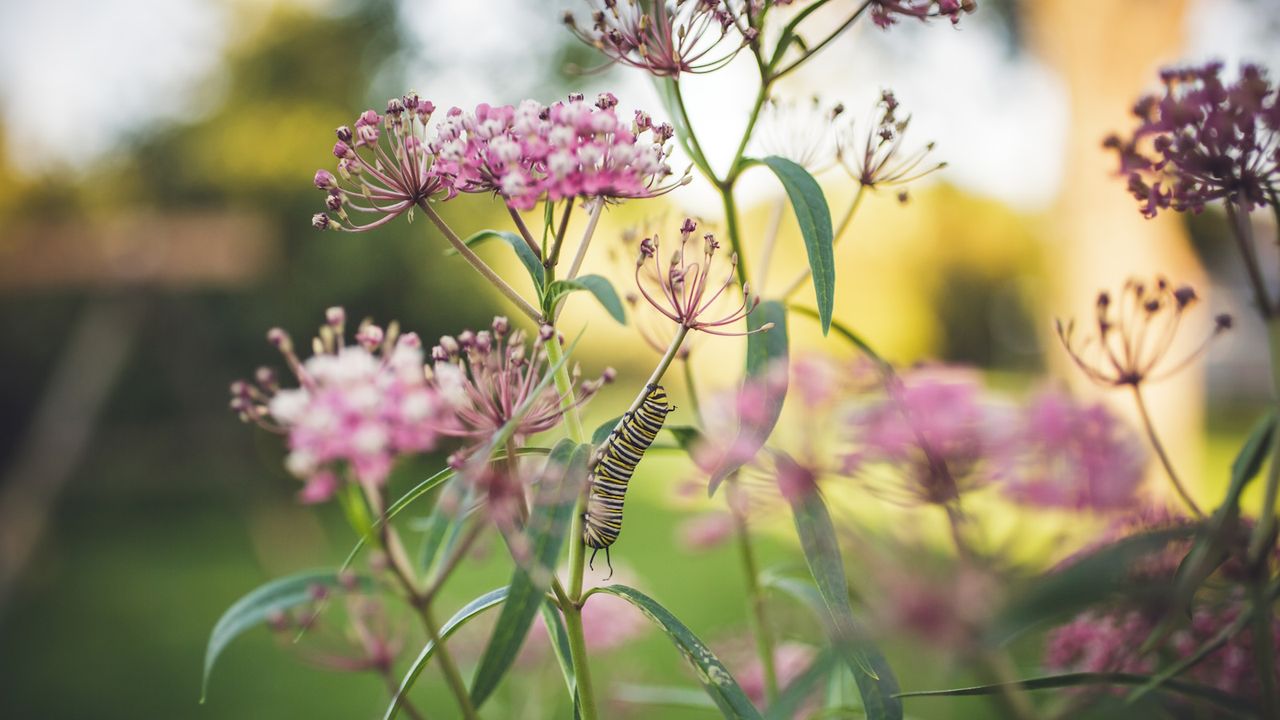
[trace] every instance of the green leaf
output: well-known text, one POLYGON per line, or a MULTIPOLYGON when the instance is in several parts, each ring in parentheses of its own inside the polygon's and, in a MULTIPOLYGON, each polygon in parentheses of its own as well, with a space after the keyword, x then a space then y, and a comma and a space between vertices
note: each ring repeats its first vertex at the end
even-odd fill
POLYGON ((566 295, 574 291, 585 290, 593 294, 614 320, 621 324, 626 325, 626 316, 622 302, 610 281, 599 275, 585 275, 572 280, 554 280, 547 289, 545 297, 545 310, 549 316, 553 314, 557 303, 566 295))
MULTIPOLYGON (((779 418, 786 396, 788 377, 788 341, 785 306, 776 301, 767 301, 760 304, 747 318, 748 330, 757 330, 772 322, 774 326, 769 330, 748 335, 746 362, 747 380, 761 380, 772 368, 780 367, 778 382, 771 384, 763 421, 746 428, 739 428, 736 446, 740 448, 751 447, 757 450, 763 447, 779 418)), ((741 468, 741 462, 725 462, 711 472, 708 487, 708 495, 712 497, 724 479, 741 468)), ((746 457, 750 453, 735 453, 735 457, 746 457)))
POLYGON ((691 452, 703 439, 703 434, 696 427, 688 426, 666 426, 665 429, 675 438, 677 445, 687 453, 691 452))
MULTIPOLYGON (((469 247, 474 247, 481 244, 490 239, 499 239, 505 241, 514 251, 532 279, 536 289, 541 290, 545 283, 545 269, 523 237, 513 232, 487 229, 475 233, 462 241, 469 247)), ((450 248, 446 250, 446 255, 457 254, 457 250, 450 248)))
MULTIPOLYGON (((340 587, 339 573, 332 570, 314 570, 295 574, 266 583, 244 596, 227 609, 214 626, 207 645, 203 672, 201 702, 206 699, 210 674, 218 658, 231 641, 247 630, 266 621, 272 614, 309 602, 313 599, 312 589, 317 586, 328 588, 340 587)), ((356 581, 361 588, 372 588, 372 580, 360 576, 356 581)))
MULTIPOLYGON (((445 622, 440 629, 440 638, 442 642, 446 640, 457 630, 482 612, 503 602, 507 596, 508 588, 502 587, 488 592, 470 601, 445 622)), ((435 650, 435 644, 430 639, 408 669, 384 716, 384 720, 393 720, 399 711, 401 700, 411 689, 435 650)))
MULTIPOLYGON (((1147 675, 1124 673, 1085 673, 1081 672, 1010 682, 942 690, 918 691, 900 693, 897 697, 955 697, 991 695, 1011 687, 1030 691, 1094 685, 1144 685, 1152 679, 1147 675)), ((1205 701, 1227 710, 1250 717, 1257 717, 1255 709, 1244 699, 1211 687, 1178 680, 1167 680, 1160 688, 1166 691, 1171 691, 1180 695, 1205 701)))
MULTIPOLYGON (((1092 605, 1106 600, 1116 594, 1142 588, 1131 572, 1136 561, 1166 547, 1171 542, 1192 537, 1197 526, 1183 526, 1133 535, 1099 549, 1061 569, 1055 569, 1035 579, 1027 589, 1013 596, 996 618, 991 630, 991 642, 1002 645, 1034 627, 1073 615, 1092 605)), ((1153 589, 1158 593, 1168 592, 1167 584, 1162 583, 1153 589)))
POLYGON ((518 564, 510 582, 508 597, 479 663, 471 689, 472 702, 478 709, 495 689, 514 661, 526 637, 550 584, 552 569, 557 561, 572 520, 575 501, 585 483, 590 446, 564 439, 554 447, 537 485, 538 493, 525 530, 530 543, 532 563, 528 568, 518 564))
POLYGON ((833 247, 833 228, 829 208, 823 192, 816 180, 799 164, 779 156, 769 156, 760 161, 778 177, 787 193, 804 240, 814 286, 817 304, 824 335, 830 330, 834 301, 835 269, 833 247))
POLYGON ((805 702, 812 696, 819 685, 832 671, 837 665, 838 658, 832 649, 825 647, 804 672, 791 681, 765 713, 766 720, 792 720, 805 702))
POLYGON ((576 679, 573 668, 570 643, 564 623, 559 610, 550 600, 545 600, 540 610, 558 663, 562 672, 573 707, 575 720, 580 719, 580 704, 576 690, 576 679))
POLYGON ((870 642, 853 613, 843 562, 831 518, 819 493, 815 489, 804 496, 790 501, 796 527, 807 563, 826 607, 829 633, 833 647, 853 672, 869 720, 900 720, 903 716, 902 704, 895 697, 900 688, 891 668, 877 647, 870 642))
POLYGON ((623 598, 639 609, 648 617, 662 628, 694 669, 706 693, 712 700, 725 718, 763 720, 757 710, 745 694, 737 682, 711 650, 701 641, 679 620, 655 600, 628 586, 616 584, 596 589, 592 592, 603 592, 623 598))
POLYGON ((596 447, 603 445, 622 418, 622 416, 617 416, 603 423, 592 433, 591 444, 596 447))

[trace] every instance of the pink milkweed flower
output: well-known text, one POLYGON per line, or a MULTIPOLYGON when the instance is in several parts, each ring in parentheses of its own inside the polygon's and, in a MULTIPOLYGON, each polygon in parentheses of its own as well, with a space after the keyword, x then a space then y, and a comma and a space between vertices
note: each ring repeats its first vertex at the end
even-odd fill
POLYGON ((367 321, 360 326, 355 345, 346 345, 343 335, 345 315, 341 308, 330 308, 325 325, 313 344, 315 354, 304 362, 297 357, 290 335, 278 328, 269 331, 268 340, 279 349, 300 384, 295 388, 282 388, 272 370, 260 368, 254 382, 239 381, 231 385, 231 407, 243 419, 287 436, 289 451, 285 464, 289 471, 307 483, 300 498, 306 503, 326 501, 338 490, 340 472, 348 469, 359 482, 375 485, 383 483, 397 458, 433 449, 445 406, 437 391, 426 383, 421 343, 414 333, 401 335, 394 323, 386 330, 367 321))
MULTIPOLYGON (((553 338, 551 326, 544 326, 530 345, 523 330, 512 331, 507 317, 496 317, 490 329, 478 332, 466 331, 456 337, 444 336, 431 353, 434 364, 430 386, 438 392, 451 411, 450 420, 438 430, 445 435, 469 439, 474 442, 485 442, 516 417, 518 410, 531 403, 513 431, 516 442, 558 426, 565 412, 559 393, 550 385, 543 389, 537 389, 549 369, 545 344, 553 338)), ((575 366, 573 374, 577 388, 573 403, 578 406, 588 401, 603 384, 614 379, 613 369, 606 369, 597 380, 577 382, 578 370, 575 366)))
POLYGON ((911 17, 924 21, 937 17, 947 17, 954 26, 959 23, 961 13, 973 13, 977 7, 977 0, 871 0, 870 12, 873 22, 878 26, 886 29, 896 23, 898 16, 911 17))
POLYGON ((592 0, 591 28, 580 27, 572 11, 564 14, 564 23, 581 41, 594 47, 615 62, 645 70, 656 76, 677 78, 683 73, 708 73, 725 66, 758 34, 731 6, 728 0, 592 0))
MULTIPOLYGON (((814 647, 797 642, 787 641, 781 643, 773 649, 774 671, 779 688, 786 688, 806 671, 815 659, 817 654, 814 647)), ((744 666, 736 675, 740 686, 750 700, 758 706, 764 706, 766 702, 766 682, 763 664, 757 654, 739 650, 736 654, 747 656, 745 663, 741 660, 736 663, 744 666)), ((812 703, 806 703, 804 708, 797 709, 794 718, 810 717, 812 703)))
MULTIPOLYGON (((594 592, 584 602, 582 608, 583 633, 586 646, 591 653, 603 653, 621 648, 650 631, 652 625, 642 612, 626 600, 608 593, 594 592)), ((609 584, 637 585, 635 572, 620 564, 610 581, 604 582, 596 576, 588 575, 585 581, 585 590, 609 584)), ((540 613, 534 620, 535 626, 530 634, 528 647, 535 652, 541 652, 548 648, 544 617, 540 613)))
POLYGON ((946 162, 926 162, 934 147, 932 141, 909 153, 902 150, 911 117, 898 118, 899 104, 893 92, 885 89, 875 107, 874 119, 868 121, 866 130, 859 134, 856 126, 852 124, 838 138, 838 158, 848 174, 864 188, 872 189, 905 185, 946 167, 946 162))
POLYGON ((1183 313, 1198 300, 1195 291, 1188 285, 1173 287, 1164 277, 1156 277, 1152 284, 1132 279, 1126 281, 1117 303, 1107 291, 1100 293, 1095 304, 1095 334, 1087 335, 1077 343, 1074 321, 1056 323, 1057 335, 1073 361, 1089 379, 1102 386, 1118 387, 1139 385, 1143 382, 1162 379, 1181 370, 1205 352, 1213 339, 1232 327, 1232 318, 1226 314, 1217 316, 1213 332, 1199 347, 1181 359, 1162 368, 1181 324, 1183 313))
POLYGON ((553 202, 573 198, 615 200, 652 197, 671 191, 689 180, 687 174, 676 179, 668 163, 670 152, 667 144, 675 132, 669 124, 654 124, 648 114, 638 111, 629 123, 617 117, 617 98, 605 92, 591 105, 578 94, 548 107, 529 99, 515 106, 478 105, 472 113, 452 108, 428 145, 443 172, 450 177, 452 192, 479 193, 492 192, 504 198, 513 208, 528 210, 542 200, 553 202))
POLYGON ((338 160, 336 175, 326 170, 318 170, 313 178, 315 186, 326 193, 326 212, 314 215, 312 223, 318 229, 334 229, 348 231, 366 231, 380 226, 407 212, 411 219, 414 206, 450 189, 447 178, 442 177, 426 144, 427 129, 435 108, 431 102, 410 93, 389 101, 385 116, 368 109, 357 118, 354 130, 347 126, 338 127, 333 153, 338 160), (374 218, 362 224, 354 220, 352 213, 374 218))
POLYGON ((957 500, 961 493, 987 482, 984 465, 994 445, 994 409, 983 395, 983 389, 976 373, 950 368, 922 368, 903 373, 888 388, 886 396, 853 413, 844 429, 856 449, 844 458, 844 472, 865 481, 873 489, 886 490, 894 486, 920 502, 945 505, 957 500), (898 480, 888 486, 876 479, 885 469, 898 480))
POLYGON ((713 262, 720 245, 713 235, 704 235, 701 253, 689 247, 698 225, 687 217, 681 227, 681 242, 664 269, 659 258, 660 245, 657 234, 642 241, 635 271, 636 286, 641 295, 665 317, 680 326, 714 335, 734 336, 766 331, 772 327, 772 322, 753 331, 733 331, 724 329, 744 319, 758 306, 760 298, 751 295, 749 285, 743 286, 741 302, 735 299, 728 305, 733 309, 726 311, 718 309, 717 303, 735 283, 736 253, 731 255, 722 281, 712 280, 713 262))
POLYGON ((874 554, 870 557, 869 570, 875 580, 866 591, 866 603, 872 618, 871 626, 879 628, 880 637, 897 638, 907 637, 961 658, 980 647, 984 631, 1001 606, 1000 580, 987 568, 966 562, 941 564, 928 557, 921 557, 918 551, 913 554, 905 552, 874 554))
POLYGON ((1200 212, 1208 203, 1222 199, 1247 211, 1277 203, 1276 188, 1280 181, 1280 94, 1258 65, 1244 65, 1235 84, 1226 84, 1221 77, 1222 63, 1214 62, 1199 67, 1166 69, 1161 72, 1164 94, 1143 96, 1132 109, 1140 123, 1127 140, 1113 134, 1103 144, 1118 155, 1120 172, 1128 175, 1129 192, 1140 202, 1143 215, 1153 218, 1161 209, 1200 212))
POLYGON ((711 511, 683 521, 678 528, 680 545, 687 550, 704 551, 720 546, 732 536, 735 528, 735 519, 731 514, 721 511, 711 511))
POLYGON ((1035 397, 1019 411, 1006 437, 994 455, 995 476, 1003 493, 1015 501, 1027 505, 1081 510, 1114 511, 1132 508, 1137 500, 1136 492, 1143 479, 1146 457, 1140 438, 1099 403, 1084 405, 1059 392, 1045 392, 1035 397))

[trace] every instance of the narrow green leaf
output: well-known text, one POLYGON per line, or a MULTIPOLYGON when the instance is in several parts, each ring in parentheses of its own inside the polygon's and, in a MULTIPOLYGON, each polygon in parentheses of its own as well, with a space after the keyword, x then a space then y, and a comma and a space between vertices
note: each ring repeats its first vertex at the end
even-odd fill
POLYGON ((616 584, 599 588, 593 592, 603 592, 623 598, 639 609, 664 631, 694 669, 706 693, 712 700, 725 718, 763 720, 757 710, 736 681, 716 655, 680 621, 660 604, 634 588, 616 584))
POLYGON ((572 280, 554 280, 547 289, 545 303, 548 314, 552 314, 557 303, 566 295, 572 292, 583 290, 590 292, 619 324, 626 324, 626 317, 624 307, 620 298, 609 280, 599 275, 585 275, 572 280))
POLYGON ((691 452, 703 439, 703 434, 696 427, 690 426, 666 426, 665 429, 675 438, 677 445, 687 453, 691 452))
MULTIPOLYGON (((313 599, 312 589, 317 586, 333 589, 340 585, 339 573, 332 570, 314 570, 295 574, 266 583, 244 596, 228 608, 214 626, 207 645, 203 671, 201 701, 203 703, 207 693, 210 674, 218 658, 231 641, 247 630, 266 621, 271 615, 308 602, 313 599)), ((372 580, 360 576, 356 581, 361 588, 372 588, 372 580)))
MULTIPOLYGON (((487 229, 475 233, 462 241, 469 247, 474 247, 492 239, 499 239, 504 241, 513 249, 530 276, 537 290, 541 290, 545 283, 545 269, 523 237, 513 232, 487 229)), ((456 250, 451 247, 446 250, 446 255, 458 254, 456 250)))
POLYGON ((593 446, 598 447, 604 443, 617 425, 621 420, 623 416, 617 416, 606 421, 596 428, 592 435, 591 442, 593 446))
POLYGON ((525 531, 529 541, 532 562, 528 568, 518 562, 510 583, 508 597, 480 661, 471 688, 472 701, 478 709, 495 689, 516 658, 549 587, 552 571, 569 530, 576 498, 585 483, 590 446, 564 439, 554 447, 537 485, 538 491, 525 531))
MULTIPOLYGON (((1119 593, 1142 588, 1142 583, 1131 574, 1135 561, 1165 548, 1171 542, 1192 537, 1197 527, 1189 525, 1133 535, 1099 549, 1063 568, 1053 570, 1037 578, 1024 590, 1014 595, 999 614, 992 626, 991 643, 1002 645, 1034 627, 1073 615, 1094 604, 1105 600, 1119 593)), ((1168 584, 1161 584, 1152 589, 1158 593, 1168 592, 1168 584)))
POLYGON ((830 330, 834 301, 835 269, 833 246, 833 228, 829 208, 823 192, 816 180, 799 164, 779 156, 769 156, 760 161, 778 177, 787 193, 803 237, 814 284, 816 300, 824 335, 830 330))
MULTIPOLYGON (((921 697, 955 697, 988 695, 997 693, 1007 688, 1014 687, 1029 691, 1093 685, 1144 685, 1152 679, 1148 675, 1121 673, 1082 673, 1065 674, 1010 682, 942 690, 918 691, 899 693, 898 698, 921 697)), ((1186 697, 1202 700, 1222 708, 1247 717, 1257 717, 1256 710, 1245 699, 1208 686, 1177 680, 1168 680, 1160 688, 1186 697)))
POLYGON ((812 696, 818 687, 837 665, 838 659, 834 651, 829 648, 824 648, 804 672, 791 681, 766 711, 766 720, 792 720, 805 702, 812 696))
POLYGON ((580 717, 580 704, 576 689, 576 679, 572 663, 570 643, 564 623, 559 610, 550 600, 545 600, 540 609, 548 634, 550 642, 565 681, 567 690, 574 708, 574 716, 576 720, 580 717))
MULTIPOLYGON (((757 450, 763 447, 779 418, 785 400, 788 380, 788 341, 785 306, 776 301, 767 301, 760 304, 747 318, 748 330, 757 330, 772 322, 773 328, 748 335, 746 362, 747 379, 762 381, 766 374, 777 368, 778 376, 770 381, 766 412, 762 422, 739 428, 736 447, 751 447, 757 450)), ((740 469, 741 463, 725 462, 711 472, 708 487, 708 495, 712 497, 725 478, 740 469)), ((735 457, 747 457, 750 453, 735 453, 735 457)))
MULTIPOLYGON (((440 629, 440 638, 442 642, 446 640, 457 630, 482 612, 503 602, 507 596, 508 588, 502 587, 488 592, 474 599, 465 605, 443 624, 440 629)), ((425 646, 408 668, 396 694, 393 698, 384 715, 384 720, 393 720, 399 711, 402 698, 410 691, 435 650, 434 642, 428 640, 425 646)))
POLYGON ((853 672, 869 720, 901 720, 903 713, 901 703, 894 697, 900 689, 891 668, 877 647, 870 641, 854 615, 848 592, 848 586, 842 558, 830 516, 820 494, 815 490, 790 502, 797 531, 807 563, 826 607, 832 646, 853 672))

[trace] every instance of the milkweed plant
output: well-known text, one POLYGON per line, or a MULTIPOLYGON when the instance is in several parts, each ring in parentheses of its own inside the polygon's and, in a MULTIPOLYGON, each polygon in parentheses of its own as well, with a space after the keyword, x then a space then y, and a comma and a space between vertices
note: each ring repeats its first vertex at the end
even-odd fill
MULTIPOLYGON (((613 95, 446 109, 411 91, 337 129, 330 162, 313 177, 325 207, 311 221, 319 230, 372 233, 403 217, 501 294, 508 314, 431 342, 392 322, 355 321, 341 308, 317 309, 319 332, 306 342, 277 327, 266 334, 283 361, 231 386, 231 408, 243 420, 282 437, 284 467, 301 482, 300 503, 339 505, 352 526, 354 549, 338 567, 279 578, 245 595, 215 624, 205 658, 205 681, 227 643, 252 627, 266 626, 305 660, 325 668, 375 674, 390 693, 384 717, 479 719, 503 681, 529 669, 521 649, 539 648, 562 669, 565 716, 593 720, 651 702, 699 705, 729 718, 902 718, 918 696, 990 695, 992 711, 1011 718, 1075 718, 1102 707, 1137 717, 1279 717, 1275 506, 1280 486, 1275 406, 1260 418, 1225 477, 1226 494, 1211 505, 1194 501, 1144 401, 1147 388, 1195 361, 1234 321, 1177 280, 1147 276, 1097 294, 1094 316, 1057 324, 1062 356, 1090 381, 1134 401, 1142 426, 1131 427, 1104 408, 1050 388, 1016 400, 991 392, 974 370, 945 365, 893 366, 832 313, 837 273, 833 252, 867 195, 884 191, 905 199, 909 183, 941 167, 932 145, 908 136, 909 117, 891 91, 860 112, 826 100, 796 103, 776 94, 785 79, 858 22, 890 32, 903 22, 963 24, 975 0, 865 0, 831 30, 815 30, 812 16, 829 0, 591 0, 563 17, 568 31, 611 62, 651 76, 664 99, 660 108, 632 108, 613 95), (713 647, 626 571, 627 528, 651 521, 624 504, 633 473, 656 448, 688 454, 695 481, 673 480, 680 493, 710 496, 718 504, 679 527, 676 553, 733 543, 740 558, 748 630, 739 646, 713 647), (1026 512, 1086 517, 1106 529, 1051 569, 1034 568, 991 541, 969 498, 993 492, 1026 512), (745 55, 758 69, 758 90, 729 162, 713 164, 685 107, 686 76, 717 71, 745 55), (705 693, 630 685, 615 693, 600 683, 600 657, 648 629, 667 635, 705 693), (660 356, 646 380, 634 381, 574 359, 594 338, 562 331, 562 315, 593 299, 660 356), (802 237, 808 270, 765 283, 781 240, 775 227, 745 227, 738 207, 740 181, 747 172, 771 176, 782 186, 802 237), (603 212, 678 192, 695 180, 709 184, 723 200, 724 222, 666 221, 625 239, 595 236, 603 212), (879 646, 907 638, 944 650, 982 683, 963 687, 911 688, 879 646), (892 503, 911 524, 944 524, 945 553, 925 552, 916 541, 834 520, 830 503, 838 494, 866 507, 892 503), (506 549, 512 564, 509 582, 460 606, 445 606, 442 594, 485 541, 506 549), (731 391, 699 393, 692 350, 739 342, 748 349, 731 391), (507 228, 456 227, 440 209, 469 194, 488 196, 511 220, 507 228), (777 569, 759 566, 759 531, 773 517, 794 525, 794 561, 777 569), (790 353, 788 327, 815 322, 831 344, 852 344, 855 360, 790 353), (445 458, 443 467, 402 494, 389 493, 388 476, 406 458, 445 458), (582 272, 589 254, 624 248, 634 264, 612 278, 582 272), (458 654, 453 633, 485 613, 492 626, 481 651, 458 654), (1149 466, 1166 477, 1177 505, 1159 505, 1139 491, 1149 466), (516 255, 515 273, 489 265, 474 248, 495 238, 516 255), (440 677, 453 702, 429 707, 413 689, 423 675, 440 677), (844 172, 854 196, 833 205, 814 175, 844 172), (1251 518, 1241 510, 1241 494, 1262 483, 1263 511, 1251 518), (592 432, 581 420, 586 404, 612 420, 592 432), (1029 636, 1042 638, 1038 658, 1009 649, 1029 636), (804 411, 779 424, 785 399, 804 411)), ((1163 92, 1136 101, 1134 128, 1105 140, 1144 216, 1223 208, 1280 378, 1280 301, 1268 286, 1253 213, 1280 212, 1280 101, 1265 69, 1245 65, 1234 78, 1214 64, 1163 71, 1163 92)))

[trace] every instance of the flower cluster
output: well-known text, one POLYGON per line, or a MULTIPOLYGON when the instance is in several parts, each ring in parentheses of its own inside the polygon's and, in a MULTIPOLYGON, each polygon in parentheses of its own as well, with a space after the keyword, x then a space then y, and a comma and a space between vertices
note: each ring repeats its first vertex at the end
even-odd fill
POLYGON ((334 156, 338 158, 337 175, 325 170, 317 170, 314 179, 315 186, 326 193, 327 212, 312 216, 315 228, 363 231, 379 227, 441 192, 448 190, 448 179, 441 176, 426 145, 428 126, 436 106, 412 93, 389 101, 384 116, 369 108, 357 118, 354 129, 344 125, 336 130, 338 140, 333 149, 334 156), (348 211, 376 217, 363 224, 355 222, 348 211))
MULTIPOLYGON (((1155 628, 1153 620, 1137 610, 1115 610, 1108 612, 1088 612, 1052 631, 1048 636, 1044 658, 1045 666, 1056 671, 1085 672, 1125 672, 1147 674, 1154 670, 1157 658, 1164 655, 1180 658, 1188 658, 1233 623, 1246 608, 1242 602, 1230 602, 1220 607, 1200 607, 1193 613, 1188 627, 1174 633, 1153 653, 1144 655, 1139 652, 1155 628)), ((1253 663, 1255 636, 1251 630, 1232 634, 1224 645, 1187 671, 1187 679, 1238 696, 1259 697, 1258 676, 1253 663)), ((1280 647, 1280 626, 1273 623, 1271 635, 1264 641, 1280 647)))
POLYGON ((1137 386, 1146 381, 1162 379, 1185 367, 1205 351, 1212 339, 1232 326, 1232 318, 1226 314, 1217 316, 1212 334, 1195 350, 1176 362, 1164 367, 1167 356, 1178 332, 1184 312, 1198 300, 1195 290, 1186 285, 1175 287, 1162 277, 1157 277, 1151 283, 1130 279, 1124 285, 1118 301, 1113 301, 1111 294, 1102 291, 1097 297, 1095 319, 1096 332, 1081 339, 1076 338, 1074 321, 1056 323, 1057 334, 1075 364, 1093 381, 1104 386, 1137 386))
POLYGON ((777 155, 795 162, 816 175, 834 165, 838 152, 838 121, 846 110, 842 103, 830 104, 815 96, 805 101, 770 99, 763 109, 759 123, 753 137, 759 156, 777 155))
POLYGON ((1140 123, 1128 139, 1112 134, 1103 144, 1118 154, 1121 172, 1128 175, 1130 193, 1140 202, 1145 216, 1153 217, 1162 209, 1200 212, 1206 204, 1222 198, 1248 211, 1258 206, 1277 203, 1277 185, 1280 181, 1280 96, 1259 66, 1244 65, 1235 84, 1223 83, 1221 62, 1199 67, 1163 70, 1164 94, 1144 96, 1132 110, 1140 123))
POLYGON ((909 495, 922 502, 945 505, 957 499, 963 491, 984 483, 988 479, 983 463, 995 446, 996 440, 992 409, 984 399, 980 381, 975 374, 948 368, 922 368, 903 375, 890 384, 885 397, 853 413, 846 428, 855 449, 844 458, 844 473, 869 480, 874 468, 887 465, 901 472, 909 495))
MULTIPOLYGON (((496 317, 489 330, 463 332, 456 337, 444 336, 431 352, 434 365, 430 384, 451 410, 450 422, 440 427, 441 434, 485 442, 512 420, 518 418, 514 433, 517 442, 557 426, 565 412, 560 395, 553 387, 539 387, 549 368, 545 344, 553 338, 551 326, 544 326, 530 345, 523 330, 511 331, 507 317, 496 317)), ((584 403, 606 382, 614 377, 613 369, 606 369, 598 380, 577 383, 576 406, 584 403)))
POLYGON ((307 482, 301 496, 304 502, 321 502, 331 497, 339 487, 340 470, 349 469, 361 484, 382 484, 399 456, 430 450, 435 445, 446 407, 437 393, 426 381, 421 343, 415 333, 400 335, 394 323, 386 330, 367 321, 360 326, 354 346, 344 344, 345 312, 340 308, 329 309, 326 324, 313 344, 315 354, 304 362, 297 357, 291 337, 282 329, 271 329, 267 339, 280 350, 299 383, 297 388, 282 389, 273 370, 260 368, 254 382, 241 381, 231 384, 231 406, 243 419, 287 435, 289 451, 285 465, 291 473, 307 482))
POLYGON ((641 69, 661 77, 677 77, 683 73, 707 73, 721 68, 733 59, 739 51, 756 37, 756 29, 738 23, 739 16, 730 6, 729 0, 593 0, 590 28, 580 26, 572 12, 565 12, 564 22, 579 39, 603 53, 613 61, 641 69))
MULTIPOLYGON (((687 217, 681 227, 680 245, 664 268, 659 258, 659 240, 656 234, 640 242, 640 254, 635 267, 636 285, 642 296, 665 317, 682 327, 715 335, 735 336, 751 333, 724 329, 747 317, 761 301, 751 294, 749 285, 743 284, 741 300, 729 303, 732 309, 725 311, 718 310, 718 302, 725 296, 725 291, 736 283, 735 272, 738 260, 736 253, 731 255, 722 281, 712 280, 713 262, 721 244, 710 234, 703 236, 702 253, 690 249, 689 245, 697 230, 697 224, 687 217)), ((768 324, 752 332, 765 331, 773 326, 768 324)))
POLYGON ((902 148, 911 117, 898 117, 899 104, 893 91, 885 90, 875 108, 874 122, 869 122, 865 135, 859 135, 853 126, 839 137, 838 158, 848 173, 864 187, 871 189, 904 185, 946 167, 946 162, 926 162, 934 147, 932 142, 912 152, 906 153, 902 148))
POLYGON ((912 17, 923 21, 936 17, 947 17, 953 25, 959 23, 961 13, 971 13, 976 10, 977 4, 976 0, 871 0, 870 11, 873 22, 881 28, 888 28, 897 22, 898 16, 912 17))
POLYGON ((996 451, 994 475, 999 479, 1002 492, 1018 502, 1033 506, 1073 509, 1118 510, 1132 507, 1145 470, 1146 458, 1140 439, 1100 404, 1080 405, 1061 393, 1047 392, 1034 398, 1019 412, 1006 441, 996 451))
POLYGON ((578 94, 548 107, 529 99, 516 106, 478 105, 472 113, 452 108, 428 145, 441 172, 449 177, 452 191, 469 193, 494 192, 518 209, 530 209, 541 200, 554 201, 578 197, 613 199, 651 197, 671 190, 685 182, 685 178, 673 179, 666 145, 675 132, 669 124, 655 124, 649 115, 638 110, 629 124, 618 117, 615 110, 618 100, 606 92, 590 105, 578 94))
POLYGON ((305 662, 332 671, 389 673, 403 650, 407 634, 399 621, 391 615, 383 599, 362 587, 354 574, 343 574, 337 587, 331 588, 317 584, 310 588, 308 602, 285 611, 275 611, 267 617, 267 625, 279 639, 280 644, 297 653, 305 662), (341 614, 329 605, 334 598, 340 600, 341 614), (305 630, 305 642, 298 642, 300 632, 305 630))

